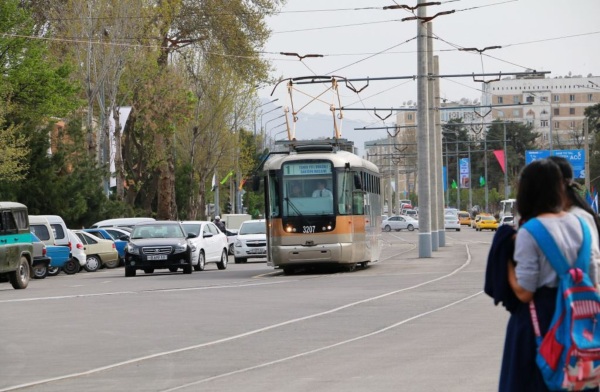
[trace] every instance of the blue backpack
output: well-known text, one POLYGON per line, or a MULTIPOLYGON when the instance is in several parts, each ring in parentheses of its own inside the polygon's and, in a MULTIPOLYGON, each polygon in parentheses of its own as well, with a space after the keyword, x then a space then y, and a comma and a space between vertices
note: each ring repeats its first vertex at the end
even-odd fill
POLYGON ((541 336, 534 301, 530 301, 530 310, 538 347, 536 362, 549 389, 555 391, 570 391, 596 387, 600 385, 600 296, 589 277, 588 271, 591 260, 591 237, 586 223, 579 218, 583 231, 583 243, 578 252, 577 260, 571 267, 549 232, 538 219, 532 219, 523 226, 533 237, 559 276, 559 284, 554 315, 548 331, 544 337, 541 336))

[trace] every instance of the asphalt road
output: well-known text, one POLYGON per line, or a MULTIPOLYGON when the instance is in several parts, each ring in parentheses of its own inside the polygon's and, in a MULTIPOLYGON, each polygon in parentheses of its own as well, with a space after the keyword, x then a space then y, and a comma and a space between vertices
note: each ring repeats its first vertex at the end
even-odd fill
POLYGON ((243 391, 312 392, 393 391, 496 392, 507 314, 482 292, 485 266, 493 233, 464 228, 461 232, 446 232, 447 244, 427 259, 418 259, 418 231, 382 233, 385 245, 381 261, 354 272, 316 271, 287 276, 265 265, 264 261, 232 264, 222 272, 210 263, 206 271, 189 274, 163 272, 125 279, 123 268, 34 280, 26 290, 13 290, 9 284, 0 284, 0 391, 243 391))

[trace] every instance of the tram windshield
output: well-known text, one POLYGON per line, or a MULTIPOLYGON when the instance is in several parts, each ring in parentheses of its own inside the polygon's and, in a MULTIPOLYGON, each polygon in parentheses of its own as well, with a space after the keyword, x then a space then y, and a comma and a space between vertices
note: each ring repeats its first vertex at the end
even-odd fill
POLYGON ((282 188, 283 212, 283 216, 324 215, 330 215, 334 213, 334 196, 332 163, 328 161, 313 161, 309 162, 291 162, 283 165, 282 188))

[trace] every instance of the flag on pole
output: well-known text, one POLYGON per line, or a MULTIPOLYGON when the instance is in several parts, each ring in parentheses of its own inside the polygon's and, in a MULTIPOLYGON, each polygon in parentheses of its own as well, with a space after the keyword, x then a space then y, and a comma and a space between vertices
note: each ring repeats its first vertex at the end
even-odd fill
POLYGON ((485 186, 486 182, 484 177, 482 176, 480 176, 479 183, 481 187, 485 186))
POLYGON ((457 182, 456 184, 456 180, 453 180, 451 186, 452 189, 457 189, 458 187, 457 182))
POLYGON ((232 169, 220 182, 221 185, 224 185, 226 182, 233 174, 234 173, 232 169))
POLYGON ((501 167, 503 173, 507 172, 506 171, 505 162, 505 154, 503 150, 494 150, 493 153, 501 167))
POLYGON ((216 187, 216 171, 213 175, 211 187, 211 190, 214 191, 216 187))
POLYGON ((240 182, 238 189, 239 190, 241 191, 247 180, 244 178, 242 178, 242 180, 240 182))

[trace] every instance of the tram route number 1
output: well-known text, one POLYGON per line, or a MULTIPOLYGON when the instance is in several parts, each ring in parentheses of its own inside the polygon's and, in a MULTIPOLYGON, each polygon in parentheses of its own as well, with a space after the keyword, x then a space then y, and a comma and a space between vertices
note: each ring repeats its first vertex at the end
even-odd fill
POLYGON ((316 226, 303 226, 303 233, 315 233, 315 230, 316 226))

